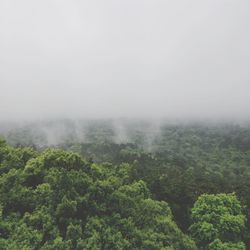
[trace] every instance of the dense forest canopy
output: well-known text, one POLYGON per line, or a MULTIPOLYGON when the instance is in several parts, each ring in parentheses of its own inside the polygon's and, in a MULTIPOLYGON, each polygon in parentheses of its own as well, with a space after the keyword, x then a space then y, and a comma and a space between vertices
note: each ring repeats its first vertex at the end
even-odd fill
POLYGON ((0 206, 1 210, 0 235, 0 249, 170 249, 206 249, 215 250, 224 249, 241 250, 250 248, 250 128, 249 124, 239 125, 228 123, 211 124, 199 123, 175 123, 126 120, 122 122, 109 120, 81 121, 63 120, 29 124, 1 126, 0 159, 0 206))

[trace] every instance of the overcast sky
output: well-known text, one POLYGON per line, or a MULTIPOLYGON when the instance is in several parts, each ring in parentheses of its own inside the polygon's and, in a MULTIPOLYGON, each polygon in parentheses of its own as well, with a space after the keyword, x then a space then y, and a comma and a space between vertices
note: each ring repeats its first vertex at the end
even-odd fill
POLYGON ((15 119, 63 117, 133 117, 216 118, 250 118, 250 0, 191 0, 187 1, 169 0, 67 0, 0 0, 0 119, 15 119))

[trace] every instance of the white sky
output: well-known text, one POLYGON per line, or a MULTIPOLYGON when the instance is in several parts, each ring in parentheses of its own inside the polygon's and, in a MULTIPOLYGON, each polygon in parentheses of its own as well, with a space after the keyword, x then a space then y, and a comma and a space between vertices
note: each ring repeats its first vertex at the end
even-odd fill
POLYGON ((244 0, 132 0, 23 0, 0 0, 0 119, 17 119, 63 117, 158 117, 191 118, 225 118, 250 119, 250 0, 244 0))

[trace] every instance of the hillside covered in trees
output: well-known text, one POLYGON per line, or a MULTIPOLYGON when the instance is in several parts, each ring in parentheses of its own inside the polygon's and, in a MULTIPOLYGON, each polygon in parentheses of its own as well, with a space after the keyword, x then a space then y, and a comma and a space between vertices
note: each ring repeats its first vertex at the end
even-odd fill
POLYGON ((0 249, 155 249, 184 249, 237 250, 250 249, 250 130, 248 125, 243 126, 228 124, 171 124, 163 123, 156 126, 148 122, 130 121, 123 125, 108 121, 96 121, 76 123, 70 121, 46 122, 41 126, 30 124, 22 126, 1 126, 2 138, 0 144, 0 249), (49 140, 49 135, 54 135, 53 139, 49 140))

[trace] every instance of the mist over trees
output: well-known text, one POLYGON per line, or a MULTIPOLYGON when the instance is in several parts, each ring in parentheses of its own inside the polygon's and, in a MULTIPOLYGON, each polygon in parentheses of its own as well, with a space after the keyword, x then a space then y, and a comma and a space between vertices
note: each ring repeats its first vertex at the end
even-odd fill
POLYGON ((245 250, 250 249, 250 39, 250 0, 219 0, 166 1, 162 0, 93 0, 89 1, 69 0, 0 0, 0 250, 245 250))
POLYGON ((2 132, 9 145, 3 140, 1 141, 0 160, 0 169, 1 239, 2 249, 58 249, 217 249, 248 249, 250 245, 250 202, 249 198, 250 158, 250 128, 247 124, 241 125, 225 123, 169 123, 165 122, 153 124, 152 121, 140 121, 132 120, 121 123, 110 120, 97 120, 76 122, 69 120, 37 123, 10 126, 2 132), (46 138, 53 134, 61 135, 50 144, 46 138))

